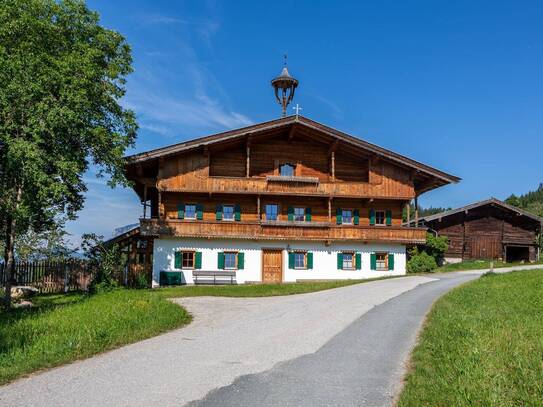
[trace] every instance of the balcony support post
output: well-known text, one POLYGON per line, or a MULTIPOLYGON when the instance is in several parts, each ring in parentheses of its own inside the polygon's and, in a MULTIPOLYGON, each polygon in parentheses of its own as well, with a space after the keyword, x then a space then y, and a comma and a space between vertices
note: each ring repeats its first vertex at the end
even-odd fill
POLYGON ((162 194, 161 190, 158 190, 158 215, 159 219, 164 219, 164 206, 162 200, 162 194))
POLYGON ((418 200, 418 196, 415 196, 414 204, 415 206, 415 226, 418 227, 419 221, 419 217, 418 200))
POLYGON ((332 217, 332 212, 331 205, 332 199, 330 196, 328 199, 328 221, 330 224, 332 220, 331 215, 332 217))
POLYGON ((147 185, 144 185, 143 198, 143 216, 144 220, 146 218, 147 208, 147 185))
POLYGON ((257 218, 259 222, 261 221, 261 217, 260 200, 260 195, 257 195, 257 218))
POLYGON ((408 228, 410 226, 411 218, 410 208, 411 204, 411 200, 407 201, 406 208, 407 224, 408 228))

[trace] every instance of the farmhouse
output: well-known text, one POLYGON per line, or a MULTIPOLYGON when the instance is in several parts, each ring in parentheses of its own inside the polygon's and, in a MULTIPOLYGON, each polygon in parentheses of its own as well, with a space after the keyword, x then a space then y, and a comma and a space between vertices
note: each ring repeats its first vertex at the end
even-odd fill
POLYGON ((539 254, 537 238, 541 232, 541 223, 543 219, 539 217, 507 204, 495 198, 490 199, 468 205, 464 207, 421 218, 419 226, 425 225, 431 231, 449 237, 449 248, 445 256, 446 261, 451 262, 473 259, 502 259, 508 262, 515 261, 535 261, 539 259, 539 254))
POLYGON ((295 115, 190 141, 127 157, 126 172, 143 204, 143 216, 140 220, 140 236, 153 238, 152 272, 153 285, 194 282, 194 276, 207 271, 233 271, 236 283, 257 282, 267 283, 306 280, 365 278, 406 273, 406 246, 425 242, 426 228, 402 227, 402 209, 413 199, 424 192, 460 179, 453 176, 303 117, 295 115))

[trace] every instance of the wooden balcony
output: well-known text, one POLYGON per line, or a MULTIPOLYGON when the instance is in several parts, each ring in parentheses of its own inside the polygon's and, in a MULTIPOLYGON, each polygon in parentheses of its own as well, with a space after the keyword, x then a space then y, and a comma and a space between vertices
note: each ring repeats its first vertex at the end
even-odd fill
POLYGON ((142 235, 166 237, 230 238, 257 240, 292 240, 321 241, 348 241, 406 243, 420 244, 425 242, 426 236, 426 229, 395 226, 390 227, 370 226, 338 225, 328 223, 280 222, 236 222, 214 221, 192 221, 172 219, 165 220, 151 219, 140 219, 142 235))
POLYGON ((394 179, 383 179, 381 183, 375 184, 367 182, 315 182, 315 179, 306 177, 292 177, 288 179, 284 177, 275 177, 271 179, 253 177, 249 178, 223 177, 175 177, 177 178, 164 179, 157 182, 158 189, 164 192, 211 193, 218 193, 288 195, 356 198, 375 198, 408 200, 414 198, 415 194, 413 186, 394 179))

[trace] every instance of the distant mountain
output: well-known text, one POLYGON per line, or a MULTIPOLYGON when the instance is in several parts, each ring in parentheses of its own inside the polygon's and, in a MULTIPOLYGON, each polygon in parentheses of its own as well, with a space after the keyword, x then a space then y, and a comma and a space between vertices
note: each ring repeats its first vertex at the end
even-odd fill
POLYGON ((539 216, 543 217, 543 183, 540 183, 539 187, 534 191, 530 191, 523 195, 517 196, 513 194, 504 201, 509 204, 525 210, 539 216))

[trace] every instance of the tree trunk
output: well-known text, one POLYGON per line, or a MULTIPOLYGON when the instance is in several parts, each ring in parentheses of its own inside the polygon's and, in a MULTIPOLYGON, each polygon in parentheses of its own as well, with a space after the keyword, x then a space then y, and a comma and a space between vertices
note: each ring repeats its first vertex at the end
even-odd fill
POLYGON ((14 257, 15 224, 15 220, 12 216, 8 216, 6 228, 5 245, 5 253, 4 257, 5 263, 5 280, 6 278, 5 288, 4 305, 8 310, 11 306, 11 294, 12 280, 14 276, 14 268, 15 264, 14 257))

